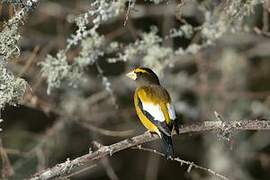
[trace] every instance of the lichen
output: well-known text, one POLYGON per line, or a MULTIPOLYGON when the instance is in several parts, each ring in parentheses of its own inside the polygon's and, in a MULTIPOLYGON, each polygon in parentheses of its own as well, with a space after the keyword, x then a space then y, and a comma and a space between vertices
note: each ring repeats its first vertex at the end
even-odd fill
POLYGON ((21 101, 27 86, 27 85, 26 81, 20 78, 16 78, 12 73, 7 70, 3 63, 1 63, 0 66, 0 109, 4 108, 6 104, 11 105, 15 105, 21 101))

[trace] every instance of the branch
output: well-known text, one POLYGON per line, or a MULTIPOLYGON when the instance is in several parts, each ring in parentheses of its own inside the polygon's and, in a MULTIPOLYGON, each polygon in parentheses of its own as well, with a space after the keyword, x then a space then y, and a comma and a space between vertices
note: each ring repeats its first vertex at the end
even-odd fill
MULTIPOLYGON (((45 170, 34 175, 30 180, 38 180, 40 179, 45 180, 60 177, 71 173, 76 169, 81 169, 88 164, 101 159, 108 155, 112 156, 113 154, 128 148, 158 139, 158 135, 153 135, 149 132, 145 132, 144 134, 136 136, 132 138, 126 139, 108 146, 103 146, 94 152, 89 153, 79 157, 73 160, 67 160, 66 162, 58 164, 51 168, 45 170)), ((203 132, 217 130, 222 131, 233 130, 237 131, 238 130, 270 130, 270 121, 248 120, 241 121, 205 121, 194 124, 186 125, 179 129, 180 134, 182 134, 198 132, 202 133, 203 132)))
MULTIPOLYGON (((104 157, 106 158, 101 159, 101 162, 105 169, 108 176, 110 180, 119 180, 119 179, 116 174, 112 166, 111 165, 110 161, 109 161, 108 157, 104 157)), ((103 147, 103 145, 95 141, 93 143, 94 147, 95 145, 98 149, 99 148, 103 147)))

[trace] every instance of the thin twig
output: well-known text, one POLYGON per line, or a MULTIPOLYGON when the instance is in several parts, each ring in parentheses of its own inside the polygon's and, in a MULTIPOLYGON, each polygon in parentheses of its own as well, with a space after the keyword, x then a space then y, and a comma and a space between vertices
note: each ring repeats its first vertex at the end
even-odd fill
POLYGON ((63 177, 63 179, 67 179, 73 176, 75 176, 82 173, 83 172, 84 172, 97 166, 97 164, 92 164, 94 165, 91 165, 81 169, 81 170, 75 172, 63 177))
POLYGON ((262 31, 264 32, 268 32, 269 28, 269 11, 268 13, 269 4, 268 0, 266 0, 263 5, 264 9, 263 7, 263 26, 262 31))
POLYGON ((269 37, 270 35, 270 33, 268 32, 266 32, 262 30, 257 27, 254 27, 254 32, 258 34, 259 35, 266 36, 264 37, 269 37))
POLYGON ((36 46, 30 56, 26 62, 26 63, 21 71, 18 75, 18 77, 22 77, 30 68, 33 64, 33 62, 34 62, 38 52, 40 48, 39 46, 36 46))
POLYGON ((6 153, 11 155, 15 155, 23 157, 30 157, 28 156, 30 155, 25 152, 21 152, 20 150, 8 148, 5 148, 6 153))
POLYGON ((128 5, 127 13, 126 14, 124 24, 124 28, 126 25, 129 17, 130 11, 134 6, 136 2, 136 0, 129 0, 128 5))
MULTIPOLYGON (((188 161, 178 158, 180 157, 176 157, 171 159, 172 161, 176 161, 180 163, 181 163, 181 167, 183 164, 189 165, 188 166, 187 172, 189 173, 192 169, 192 167, 203 170, 204 171, 206 171, 215 176, 223 180, 229 180, 228 178, 223 175, 220 174, 211 169, 204 167, 201 166, 196 164, 193 162, 188 161)), ((138 147, 134 147, 131 149, 141 150, 153 153, 159 155, 163 157, 165 157, 165 154, 158 151, 154 149, 146 148, 139 146, 138 147)))

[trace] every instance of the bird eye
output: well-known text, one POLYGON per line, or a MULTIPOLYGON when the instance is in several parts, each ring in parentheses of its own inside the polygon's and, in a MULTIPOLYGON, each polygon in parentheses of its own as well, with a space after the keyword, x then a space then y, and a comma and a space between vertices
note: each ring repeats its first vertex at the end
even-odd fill
POLYGON ((137 76, 141 76, 142 74, 142 72, 137 72, 137 76))

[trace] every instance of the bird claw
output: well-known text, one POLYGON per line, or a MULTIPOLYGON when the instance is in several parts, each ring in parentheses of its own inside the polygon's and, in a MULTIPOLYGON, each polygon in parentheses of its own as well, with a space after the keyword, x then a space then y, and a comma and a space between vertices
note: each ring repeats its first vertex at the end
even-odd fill
POLYGON ((149 130, 147 130, 147 134, 148 133, 152 136, 150 137, 154 137, 155 132, 153 132, 149 130))

